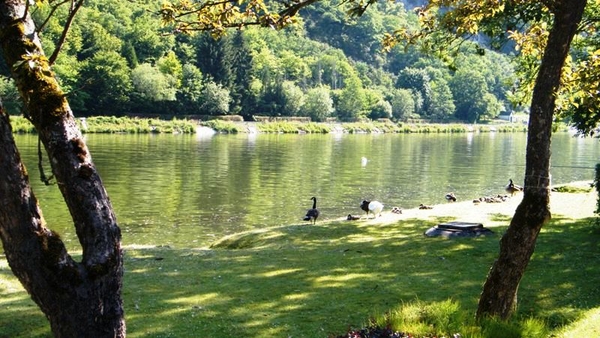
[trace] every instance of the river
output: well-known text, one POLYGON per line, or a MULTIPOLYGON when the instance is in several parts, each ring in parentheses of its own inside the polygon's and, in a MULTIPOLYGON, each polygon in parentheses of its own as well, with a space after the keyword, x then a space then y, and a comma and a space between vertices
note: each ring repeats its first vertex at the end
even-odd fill
MULTIPOLYGON (((309 224, 301 219, 312 204, 311 197, 316 196, 321 214, 319 221, 352 215, 361 215, 360 204, 363 199, 377 199, 385 205, 384 213, 394 207, 413 208, 421 204, 446 203, 444 195, 452 190, 460 200, 471 200, 478 197, 503 193, 509 178, 522 185, 524 174, 526 138, 525 133, 462 133, 457 134, 364 134, 290 135, 286 134, 192 135, 118 135, 96 134, 86 135, 86 140, 110 197, 123 232, 123 245, 166 245, 178 247, 204 247, 221 236, 245 230, 287 224, 309 224)), ((565 132, 553 135, 552 148, 552 184, 594 179, 594 166, 599 161, 600 147, 598 139, 578 138, 565 132)), ((78 244, 68 213, 56 186, 46 186, 39 182, 36 159, 37 137, 30 135, 15 135, 49 227, 59 232, 70 248, 77 248, 78 244)))

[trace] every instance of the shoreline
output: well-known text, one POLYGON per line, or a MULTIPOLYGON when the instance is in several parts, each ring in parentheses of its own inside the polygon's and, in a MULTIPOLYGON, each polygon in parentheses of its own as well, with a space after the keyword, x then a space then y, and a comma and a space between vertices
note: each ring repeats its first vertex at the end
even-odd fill
MULTIPOLYGON (((506 218, 510 221, 523 197, 523 193, 519 192, 505 201, 497 203, 491 203, 481 202, 477 204, 470 201, 449 202, 445 204, 432 205, 432 209, 421 209, 417 208, 403 209, 401 214, 392 213, 390 208, 385 209, 381 216, 375 219, 366 219, 363 214, 358 222, 363 222, 367 225, 386 225, 409 219, 435 220, 444 217, 452 218, 456 221, 480 223, 487 227, 508 225, 506 218)), ((594 188, 587 192, 559 192, 551 191, 550 196, 550 211, 553 218, 559 218, 578 219, 596 216, 595 211, 598 196, 594 188)), ((564 186, 583 188, 590 186, 591 181, 580 181, 559 185, 564 186)), ((344 221, 345 217, 338 220, 344 221)))

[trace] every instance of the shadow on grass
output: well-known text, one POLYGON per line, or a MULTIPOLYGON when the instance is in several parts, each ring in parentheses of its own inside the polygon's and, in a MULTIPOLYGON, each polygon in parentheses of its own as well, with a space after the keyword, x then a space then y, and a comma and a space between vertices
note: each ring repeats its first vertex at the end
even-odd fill
POLYGON ((0 338, 35 337, 51 337, 49 325, 45 317, 34 302, 30 299, 29 295, 25 292, 16 278, 8 267, 4 256, 2 256, 0 264, 0 338))
MULTIPOLYGON (((423 232, 438 221, 443 222, 450 219, 442 218, 436 221, 406 220, 390 225, 367 225, 361 222, 342 222, 314 226, 294 225, 240 234, 221 241, 217 249, 183 249, 164 247, 126 250, 125 262, 124 297, 129 337, 203 336, 210 337, 324 337, 341 334, 351 327, 362 327, 374 313, 382 314, 410 301, 435 302, 451 299, 458 301, 465 310, 474 313, 483 282, 489 269, 498 253, 500 235, 506 227, 495 228, 495 236, 449 239, 424 237, 423 232)), ((584 311, 600 304, 599 284, 590 279, 600 275, 600 265, 596 264, 598 255, 600 228, 590 219, 571 222, 556 217, 542 231, 533 257, 519 291, 519 315, 544 317, 553 325, 562 325, 577 319, 584 311)), ((1 302, 0 318, 17 318, 22 316, 21 308, 1 302)), ((18 324, 14 332, 28 332, 28 324, 18 324)))

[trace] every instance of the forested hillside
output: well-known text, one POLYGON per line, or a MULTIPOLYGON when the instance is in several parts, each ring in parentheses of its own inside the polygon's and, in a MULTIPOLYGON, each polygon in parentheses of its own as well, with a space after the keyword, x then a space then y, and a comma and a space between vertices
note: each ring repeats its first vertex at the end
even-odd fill
MULTIPOLYGON (((389 53, 382 52, 380 41, 384 33, 416 22, 415 14, 404 9, 402 3, 381 2, 371 8, 361 17, 351 22, 339 2, 321 1, 302 13, 299 24, 281 31, 250 27, 240 31, 233 30, 217 41, 205 32, 193 36, 173 33, 153 14, 161 3, 157 1, 135 2, 111 0, 89 0, 79 12, 54 67, 76 116, 146 114, 170 116, 207 115, 241 115, 250 120, 254 116, 307 116, 316 122, 332 117, 345 121, 367 118, 390 118, 397 120, 420 118, 437 121, 455 120, 472 122, 494 117, 504 110, 510 110, 509 94, 515 80, 513 68, 505 55, 489 51, 482 53, 473 48, 473 53, 456 57, 451 68, 439 60, 421 55, 418 51, 397 47, 389 53)), ((62 7, 43 25, 52 8, 43 7, 36 10, 35 14, 47 56, 52 53, 59 38, 65 18, 62 7)), ((4 64, 0 84, 0 96, 14 115, 21 113, 15 90, 4 64)))

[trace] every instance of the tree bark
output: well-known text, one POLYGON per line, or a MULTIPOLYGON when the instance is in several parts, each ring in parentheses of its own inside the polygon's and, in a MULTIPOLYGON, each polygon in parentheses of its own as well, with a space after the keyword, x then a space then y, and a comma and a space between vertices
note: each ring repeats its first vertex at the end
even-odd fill
POLYGON ((0 215, 0 236, 11 269, 49 320, 53 334, 58 337, 125 337, 125 327, 123 307, 121 296, 123 270, 121 236, 111 204, 65 97, 56 80, 36 34, 33 22, 26 11, 23 0, 0 1, 0 42, 5 61, 10 68, 28 113, 47 152, 57 184, 69 209, 83 251, 82 262, 73 261, 58 235, 47 228, 29 183, 27 173, 20 159, 11 131, 8 116, 3 110, 0 114, 0 215))
POLYGON ((477 318, 488 316, 498 316, 503 319, 509 318, 516 311, 518 286, 534 251, 537 237, 542 227, 551 217, 549 206, 551 139, 553 116, 555 108, 555 94, 560 84, 561 72, 572 41, 586 5, 586 0, 562 0, 553 2, 554 23, 550 32, 533 92, 528 131, 523 199, 517 208, 506 233, 501 239, 499 257, 492 266, 482 291, 477 311, 477 318))

